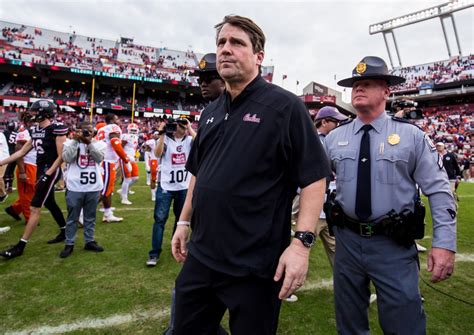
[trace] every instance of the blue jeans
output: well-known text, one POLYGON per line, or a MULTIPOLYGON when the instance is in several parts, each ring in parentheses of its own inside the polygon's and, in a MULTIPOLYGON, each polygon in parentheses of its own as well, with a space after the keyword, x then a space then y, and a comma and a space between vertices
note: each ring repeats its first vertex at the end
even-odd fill
POLYGON ((176 223, 179 219, 185 200, 188 189, 176 191, 167 191, 162 189, 159 183, 157 183, 156 197, 154 211, 154 221, 152 235, 152 248, 149 253, 149 257, 155 257, 159 258, 162 250, 163 235, 166 222, 168 218, 172 200, 173 200, 173 210, 175 218, 173 233, 176 228, 176 223))

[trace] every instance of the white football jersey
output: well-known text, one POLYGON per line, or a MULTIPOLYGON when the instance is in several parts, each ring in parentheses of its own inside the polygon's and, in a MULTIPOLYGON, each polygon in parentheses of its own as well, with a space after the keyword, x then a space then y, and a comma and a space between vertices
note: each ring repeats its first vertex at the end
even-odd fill
POLYGON ((163 190, 174 191, 186 189, 189 187, 190 177, 190 173, 185 168, 186 163, 192 146, 192 136, 187 136, 180 140, 175 140, 167 136, 165 136, 164 144, 166 145, 166 150, 161 159, 160 168, 160 185, 163 190))
POLYGON ((123 147, 125 152, 130 160, 131 161, 135 161, 135 155, 138 145, 138 136, 134 134, 122 134, 121 139, 121 140, 126 142, 125 146, 123 147))
POLYGON ((150 172, 150 161, 149 163, 150 157, 150 153, 149 151, 145 151, 144 153, 144 157, 145 167, 147 172, 150 172))
MULTIPOLYGON (((92 192, 101 191, 103 187, 103 180, 102 180, 100 164, 95 162, 88 153, 87 146, 83 143, 79 143, 79 151, 76 160, 68 164, 67 169, 67 181, 66 185, 68 190, 75 192, 92 192)), ((99 146, 100 150, 106 151, 106 143, 99 141, 94 144, 99 146)), ((68 145, 67 141, 64 145, 68 145)))
POLYGON ((121 128, 118 125, 114 124, 109 124, 105 126, 101 128, 100 128, 97 134, 97 139, 106 143, 106 149, 105 154, 104 161, 114 163, 118 161, 119 157, 113 148, 110 141, 110 137, 109 137, 111 133, 118 133, 120 139, 122 134, 121 128))
POLYGON ((150 139, 145 142, 146 145, 150 147, 151 151, 150 152, 150 159, 154 160, 158 160, 158 158, 155 154, 155 147, 157 142, 158 141, 154 139, 150 139))
MULTIPOLYGON (((35 148, 34 147, 23 157, 24 163, 25 163, 36 166, 36 162, 37 152, 35 148)), ((31 139, 30 133, 27 129, 23 129, 25 130, 18 132, 16 139, 16 142, 26 142, 31 139)))

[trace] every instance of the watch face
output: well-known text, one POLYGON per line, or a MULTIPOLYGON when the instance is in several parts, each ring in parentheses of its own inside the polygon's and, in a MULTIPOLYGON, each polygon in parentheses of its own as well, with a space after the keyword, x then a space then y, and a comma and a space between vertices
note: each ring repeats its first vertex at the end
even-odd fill
POLYGON ((299 239, 303 244, 304 246, 309 248, 313 246, 315 243, 316 237, 314 233, 307 231, 305 232, 296 232, 295 237, 299 239))
POLYGON ((315 241, 315 236, 314 234, 310 232, 306 232, 303 237, 303 244, 307 247, 312 247, 314 245, 315 241))

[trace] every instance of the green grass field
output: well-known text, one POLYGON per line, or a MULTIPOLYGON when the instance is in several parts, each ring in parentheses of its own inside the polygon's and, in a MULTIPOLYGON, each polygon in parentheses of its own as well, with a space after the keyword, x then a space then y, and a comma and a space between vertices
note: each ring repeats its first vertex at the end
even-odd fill
MULTIPOLYGON (((160 334, 165 330, 168 322, 171 290, 180 267, 173 259, 169 247, 173 216, 169 219, 164 241, 164 251, 156 268, 146 268, 145 263, 150 246, 153 217, 153 206, 148 188, 145 184, 145 175, 141 164, 142 177, 134 187, 136 194, 129 197, 134 205, 125 207, 119 203, 118 195, 114 195, 114 205, 117 209, 116 214, 125 218, 124 222, 116 224, 101 224, 102 213, 98 213, 98 223, 96 227, 96 240, 105 247, 105 252, 97 254, 83 250, 82 230, 78 231, 75 250, 68 259, 59 259, 63 244, 49 245, 45 242, 57 234, 57 227, 48 213, 42 216, 41 223, 30 240, 23 256, 9 261, 0 260, 0 333, 19 332, 31 333, 68 332, 78 334, 160 334)), ((336 332, 331 285, 320 285, 331 278, 331 270, 322 246, 318 243, 312 252, 307 282, 298 294, 299 300, 295 303, 283 303, 278 334, 332 334, 336 332)), ((474 302, 474 220, 474 183, 461 183, 458 192, 460 197, 458 221, 458 252, 460 261, 456 262, 455 272, 449 281, 438 283, 435 287, 451 295, 474 302)), ((425 306, 428 323, 428 334, 474 334, 474 307, 445 296, 420 282, 421 291, 426 299, 425 306)), ((12 231, 0 236, 0 249, 17 242, 24 228, 23 223, 15 221, 3 213, 3 209, 16 199, 15 192, 1 205, 0 226, 10 225, 12 231)), ((371 328, 373 334, 382 334, 377 319, 376 303, 370 306, 371 328)), ((430 275, 426 270, 426 254, 421 254, 421 277, 429 282, 430 275)), ((55 193, 61 208, 65 208, 64 193, 55 193)), ((429 248, 431 240, 427 238, 419 243, 429 248)), ((429 224, 425 235, 430 236, 431 228, 429 224)))

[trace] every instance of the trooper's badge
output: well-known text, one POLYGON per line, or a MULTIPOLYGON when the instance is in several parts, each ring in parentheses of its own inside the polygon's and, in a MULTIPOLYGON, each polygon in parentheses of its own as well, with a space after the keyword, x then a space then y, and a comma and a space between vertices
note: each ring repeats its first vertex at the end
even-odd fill
POLYGON ((367 68, 367 65, 365 63, 361 62, 357 64, 356 68, 356 72, 359 74, 361 74, 365 72, 367 68))
POLYGON ((398 134, 394 133, 394 134, 389 135, 387 140, 389 144, 393 146, 393 145, 397 145, 400 141, 400 136, 398 134))
POLYGON ((206 62, 203 58, 199 63, 199 67, 202 71, 206 66, 206 62))

